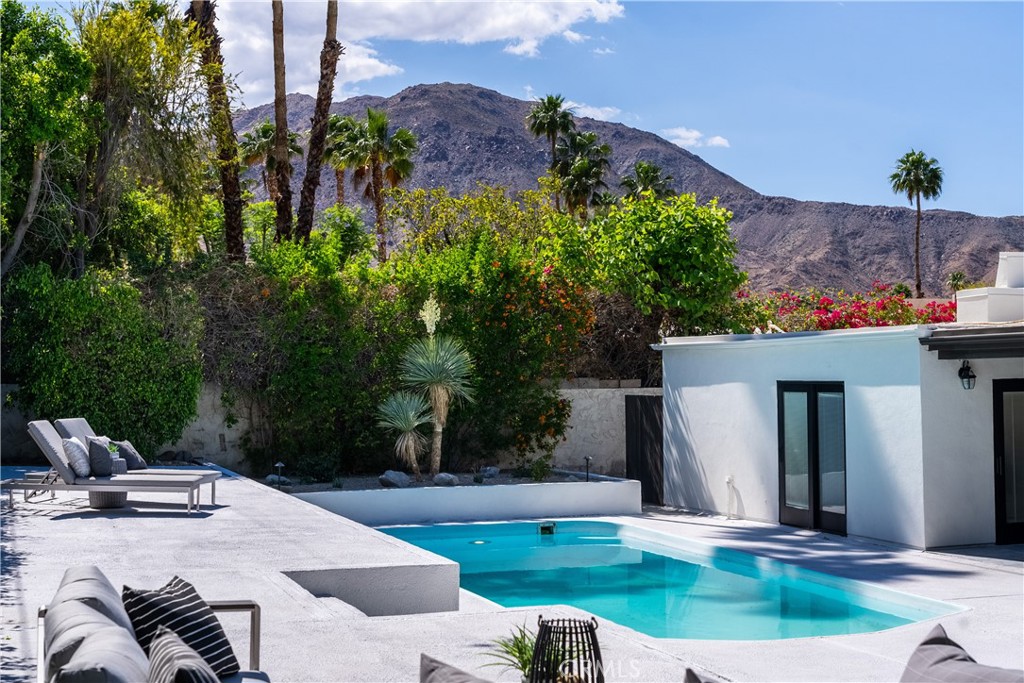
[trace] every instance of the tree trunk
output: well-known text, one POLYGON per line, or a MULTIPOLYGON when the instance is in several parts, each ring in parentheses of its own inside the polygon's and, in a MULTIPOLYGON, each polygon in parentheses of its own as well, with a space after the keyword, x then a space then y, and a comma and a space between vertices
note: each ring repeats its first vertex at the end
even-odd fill
POLYGON ((374 160, 371 167, 371 192, 376 214, 375 220, 378 243, 378 260, 380 264, 384 264, 388 257, 385 225, 383 187, 383 174, 380 162, 374 160))
POLYGON ((345 168, 335 168, 336 188, 336 205, 343 206, 345 201, 345 193, 344 189, 345 175, 345 168))
POLYGON ((46 158, 45 147, 41 144, 35 144, 30 187, 23 213, 17 225, 11 241, 3 251, 2 260, 0 264, 0 277, 7 276, 15 260, 28 228, 35 219, 38 196, 41 186, 43 166, 46 158))
POLYGON ((440 471, 441 453, 443 426, 435 422, 433 431, 430 466, 430 474, 432 477, 437 475, 440 471))
POLYGON ((215 0, 193 0, 188 15, 195 24, 205 43, 202 56, 213 123, 213 131, 218 149, 218 166, 222 189, 222 202, 224 210, 224 230, 227 255, 230 260, 241 261, 245 259, 244 237, 242 213, 243 205, 239 175, 239 165, 237 143, 223 71, 223 59, 220 48, 221 40, 215 25, 215 0))
POLYGON ((343 48, 336 39, 338 14, 338 0, 328 0, 327 7, 326 34, 320 57, 320 76, 307 153, 306 172, 301 190, 295 237, 307 242, 311 233, 315 208, 315 198, 320 179, 320 171, 327 137, 329 113, 339 57, 343 52, 343 48))
POLYGON ((289 154, 284 52, 283 4, 281 0, 272 0, 273 22, 273 43, 275 102, 275 143, 273 153, 275 157, 274 169, 276 176, 278 195, 276 202, 276 228, 274 241, 290 240, 292 235, 292 194, 290 185, 291 169, 289 154))
MULTIPOLYGON (((551 150, 551 174, 553 179, 557 177, 556 166, 556 142, 557 136, 554 135, 549 137, 551 150)), ((560 202, 560 198, 559 191, 554 192, 555 207, 556 211, 561 211, 560 202)))
POLYGON ((916 195, 917 213, 917 217, 915 235, 915 290, 917 298, 922 298, 923 294, 921 281, 920 266, 920 243, 922 215, 921 206, 921 196, 919 191, 916 195))

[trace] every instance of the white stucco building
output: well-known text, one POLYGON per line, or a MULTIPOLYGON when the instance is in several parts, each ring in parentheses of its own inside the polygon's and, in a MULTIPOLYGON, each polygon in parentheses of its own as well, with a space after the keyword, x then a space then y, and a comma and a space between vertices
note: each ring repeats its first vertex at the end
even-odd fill
MULTIPOLYGON (((663 352, 663 442, 664 502, 669 505, 884 540, 919 548, 1024 541, 1024 259, 1012 254, 1009 263, 1022 265, 1019 277, 1000 268, 999 309, 1006 320, 962 321, 952 324, 783 334, 669 338, 655 348, 663 352), (976 377, 973 388, 965 390, 960 374, 965 360, 976 377)), ((989 307, 976 302, 971 309, 988 311, 989 307)))

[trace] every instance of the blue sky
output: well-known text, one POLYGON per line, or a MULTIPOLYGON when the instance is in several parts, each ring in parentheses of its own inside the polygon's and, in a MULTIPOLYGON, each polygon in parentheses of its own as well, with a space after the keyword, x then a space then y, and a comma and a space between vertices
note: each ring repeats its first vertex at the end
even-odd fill
MULTIPOLYGON (((347 47, 335 91, 336 101, 355 94, 390 95, 417 83, 468 82, 523 99, 557 92, 575 104, 578 112, 648 130, 674 141, 759 192, 811 200, 902 206, 907 200, 893 194, 887 181, 897 158, 914 147, 936 158, 946 173, 942 196, 925 206, 990 215, 1024 215, 1024 2, 644 2, 601 0, 472 2, 375 0, 340 4, 339 38, 347 47)), ((228 71, 236 74, 248 107, 273 99, 270 2, 219 0, 219 19, 228 71)), ((285 1, 288 90, 315 94, 325 13, 323 1, 285 1)))

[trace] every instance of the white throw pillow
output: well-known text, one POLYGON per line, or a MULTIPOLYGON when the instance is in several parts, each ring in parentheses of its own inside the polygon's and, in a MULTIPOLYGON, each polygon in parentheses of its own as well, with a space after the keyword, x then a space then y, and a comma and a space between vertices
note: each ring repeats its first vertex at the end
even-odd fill
POLYGON ((91 474, 88 449, 79 439, 74 437, 66 439, 62 439, 62 444, 69 463, 72 469, 78 477, 88 478, 91 474))

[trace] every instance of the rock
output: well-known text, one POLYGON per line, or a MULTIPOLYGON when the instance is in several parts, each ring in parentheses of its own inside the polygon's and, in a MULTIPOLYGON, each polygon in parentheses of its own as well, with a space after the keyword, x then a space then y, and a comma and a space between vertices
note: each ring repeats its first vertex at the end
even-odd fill
POLYGON ((496 466, 485 466, 480 469, 479 473, 484 478, 493 478, 498 476, 501 470, 496 466))
POLYGON ((294 483, 286 477, 275 474, 270 474, 265 477, 265 483, 269 485, 280 486, 290 486, 294 483))
POLYGON ((485 478, 482 474, 478 473, 473 475, 473 482, 477 484, 481 484, 484 482, 485 478))
POLYGON ((182 462, 190 463, 193 459, 193 455, 190 451, 184 450, 180 450, 175 453, 174 461, 175 460, 182 462))
POLYGON ((577 477, 578 476, 573 475, 569 475, 566 477, 566 481, 571 482, 577 482, 581 480, 577 477))
POLYGON ((459 481, 458 477, 452 474, 446 473, 439 473, 433 477, 434 484, 440 486, 454 486, 458 485, 459 481))
POLYGON ((409 487, 412 481, 411 477, 400 471, 388 470, 377 479, 383 488, 405 488, 409 487))
POLYGON ((176 459, 176 455, 174 451, 167 450, 160 453, 156 460, 163 462, 172 462, 176 459))

